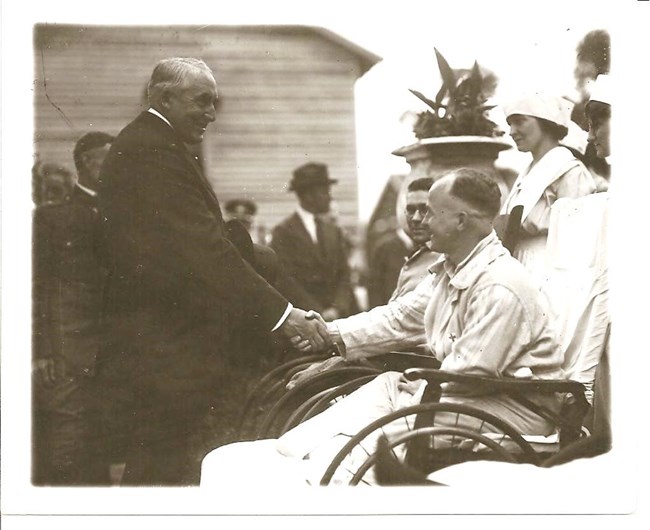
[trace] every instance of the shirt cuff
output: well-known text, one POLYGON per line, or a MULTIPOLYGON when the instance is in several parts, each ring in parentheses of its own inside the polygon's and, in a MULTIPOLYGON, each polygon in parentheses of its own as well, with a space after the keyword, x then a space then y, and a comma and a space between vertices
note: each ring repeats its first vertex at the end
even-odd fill
POLYGON ((340 333, 339 328, 336 321, 327 323, 327 328, 329 336, 335 346, 335 350, 341 357, 345 359, 347 350, 340 333))
POLYGON ((285 321, 289 315, 293 308, 293 305, 290 303, 288 303, 286 308, 283 314, 271 331, 275 331, 282 326, 285 321))

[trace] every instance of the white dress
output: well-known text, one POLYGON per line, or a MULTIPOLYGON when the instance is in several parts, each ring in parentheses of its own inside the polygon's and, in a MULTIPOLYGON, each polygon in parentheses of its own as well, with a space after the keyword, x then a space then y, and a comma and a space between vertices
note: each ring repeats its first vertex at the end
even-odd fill
POLYGON ((509 214, 515 205, 524 205, 521 225, 524 235, 520 238, 513 255, 530 271, 540 286, 545 282, 547 266, 546 251, 546 243, 552 207, 556 200, 564 197, 575 198, 592 194, 597 190, 594 178, 587 168, 565 147, 559 146, 547 152, 536 164, 532 164, 518 176, 501 210, 501 214, 509 214))

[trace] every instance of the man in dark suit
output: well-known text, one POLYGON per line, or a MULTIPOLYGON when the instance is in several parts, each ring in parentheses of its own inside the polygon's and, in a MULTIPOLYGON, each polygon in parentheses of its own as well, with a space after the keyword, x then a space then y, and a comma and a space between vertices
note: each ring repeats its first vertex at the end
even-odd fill
POLYGON ((284 220, 273 229, 271 246, 277 254, 292 283, 287 290, 300 307, 308 307, 320 313, 326 321, 356 313, 358 309, 351 285, 348 261, 348 244, 342 229, 326 217, 330 210, 331 195, 330 186, 338 181, 330 178, 326 164, 312 162, 295 169, 288 189, 295 192, 299 202, 296 212, 284 220))
POLYGON ((79 139, 73 153, 78 179, 70 195, 60 204, 45 204, 37 208, 34 215, 33 294, 34 337, 33 346, 34 402, 33 442, 34 446, 33 478, 34 484, 57 485, 79 485, 108 483, 108 461, 101 460, 98 455, 100 416, 92 398, 91 390, 94 383, 95 361, 101 338, 101 322, 102 296, 106 275, 102 261, 100 230, 101 223, 97 207, 96 190, 100 167, 113 140, 113 136, 100 132, 90 132, 79 139))
POLYGON ((126 412, 134 419, 126 462, 123 484, 158 485, 199 484, 199 460, 191 455, 190 440, 212 404, 216 390, 225 377, 229 332, 236 315, 245 315, 247 321, 263 330, 307 337, 316 349, 329 341, 322 325, 305 318, 305 312, 295 308, 249 266, 226 237, 219 201, 196 160, 184 144, 200 144, 208 125, 215 120, 218 92, 212 72, 202 60, 188 58, 171 58, 157 63, 147 87, 150 107, 119 133, 102 167, 99 199, 104 222, 110 274, 106 295, 107 338, 98 367, 107 401, 117 385, 131 393, 126 412))

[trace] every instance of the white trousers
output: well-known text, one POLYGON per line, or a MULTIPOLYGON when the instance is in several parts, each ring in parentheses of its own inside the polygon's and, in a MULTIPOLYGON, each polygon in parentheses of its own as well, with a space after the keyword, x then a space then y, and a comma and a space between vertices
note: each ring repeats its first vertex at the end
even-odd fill
MULTIPOLYGON (((322 413, 292 429, 277 440, 266 440, 234 443, 215 449, 205 457, 202 466, 201 487, 227 486, 239 482, 245 484, 250 482, 289 485, 319 484, 322 476, 333 458, 352 436, 373 421, 391 412, 420 402, 425 385, 422 381, 419 391, 412 395, 397 388, 401 373, 397 372, 385 372, 322 413)), ((351 454, 331 482, 335 484, 345 484, 367 455, 365 450, 374 452, 379 432, 364 441, 364 445, 351 454)), ((406 430, 403 422, 392 430, 406 430)), ((371 473, 367 480, 374 482, 371 473)))

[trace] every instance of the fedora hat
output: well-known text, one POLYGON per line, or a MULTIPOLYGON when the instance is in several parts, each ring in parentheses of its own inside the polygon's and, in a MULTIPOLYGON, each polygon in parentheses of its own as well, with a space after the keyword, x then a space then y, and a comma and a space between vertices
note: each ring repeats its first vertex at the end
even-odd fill
POLYGON ((318 185, 329 185, 337 183, 339 181, 329 178, 327 165, 321 163, 311 162, 303 165, 294 170, 292 179, 289 183, 288 191, 294 191, 306 189, 318 185))

